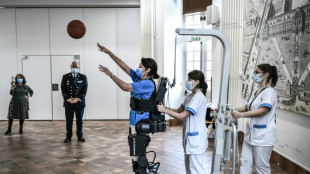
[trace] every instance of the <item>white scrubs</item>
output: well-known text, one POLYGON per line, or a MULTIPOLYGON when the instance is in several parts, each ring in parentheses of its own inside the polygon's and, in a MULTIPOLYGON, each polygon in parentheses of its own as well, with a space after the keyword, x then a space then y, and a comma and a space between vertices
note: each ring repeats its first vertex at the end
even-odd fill
POLYGON ((267 107, 270 111, 266 115, 259 117, 251 118, 247 120, 245 135, 244 141, 242 149, 241 161, 240 174, 251 174, 252 172, 253 163, 255 162, 257 174, 271 174, 269 161, 273 147, 276 142, 275 114, 277 102, 277 96, 276 92, 273 87, 267 86, 262 92, 258 94, 256 98, 255 98, 253 93, 249 100, 247 104, 249 111, 257 110, 262 107, 267 107))
POLYGON ((206 106, 206 98, 200 90, 193 94, 186 97, 181 107, 185 110, 191 111, 191 115, 187 117, 183 123, 183 146, 185 154, 185 162, 186 174, 207 174, 206 160, 204 152, 206 151, 208 144, 207 133, 207 129, 205 124, 206 106))

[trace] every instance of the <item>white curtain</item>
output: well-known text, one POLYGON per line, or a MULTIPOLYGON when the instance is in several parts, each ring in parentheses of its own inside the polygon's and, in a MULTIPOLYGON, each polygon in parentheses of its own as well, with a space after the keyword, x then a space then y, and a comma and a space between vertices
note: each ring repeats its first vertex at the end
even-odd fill
POLYGON ((141 56, 144 57, 154 58, 154 54, 155 36, 154 32, 155 24, 155 1, 153 0, 142 0, 140 1, 141 9, 141 35, 141 56))
MULTIPOLYGON (((241 85, 242 63, 242 57, 243 35, 243 0, 230 0, 228 1, 223 1, 222 12, 222 19, 221 24, 223 32, 229 39, 231 44, 232 50, 231 60, 230 73, 229 90, 228 103, 234 106, 239 106, 245 104, 242 99, 241 92, 242 87, 241 85)), ((245 119, 239 119, 238 129, 244 131, 245 129, 245 119)))

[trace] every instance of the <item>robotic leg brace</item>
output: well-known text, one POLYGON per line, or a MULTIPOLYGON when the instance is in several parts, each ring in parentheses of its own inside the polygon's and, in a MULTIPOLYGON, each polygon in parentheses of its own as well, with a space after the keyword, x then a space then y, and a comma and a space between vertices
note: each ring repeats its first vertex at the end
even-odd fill
POLYGON ((142 100, 138 99, 131 99, 131 108, 138 111, 150 112, 149 119, 140 120, 136 125, 136 130, 137 134, 131 134, 128 136, 128 140, 130 148, 130 156, 137 156, 137 160, 132 160, 132 169, 135 174, 158 174, 158 169, 161 163, 155 161, 156 153, 153 151, 146 152, 146 148, 151 140, 149 133, 164 132, 166 129, 166 124, 165 115, 157 111, 156 106, 163 101, 167 88, 168 78, 162 77, 159 82, 158 88, 155 99, 151 101, 142 100), (147 153, 154 153, 154 157, 152 162, 149 162, 146 156, 147 153))

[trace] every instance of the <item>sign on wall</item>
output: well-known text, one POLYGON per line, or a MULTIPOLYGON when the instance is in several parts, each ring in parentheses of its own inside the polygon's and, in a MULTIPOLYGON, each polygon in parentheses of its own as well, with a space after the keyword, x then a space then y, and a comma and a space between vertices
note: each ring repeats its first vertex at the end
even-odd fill
POLYGON ((251 77, 254 72, 257 65, 263 63, 268 63, 277 67, 279 77, 278 82, 275 88, 278 95, 278 107, 287 110, 303 114, 310 115, 310 39, 310 2, 307 0, 244 0, 244 24, 243 28, 244 32, 243 41, 244 39, 243 54, 243 65, 244 75, 242 87, 242 97, 247 100, 256 88, 251 77))

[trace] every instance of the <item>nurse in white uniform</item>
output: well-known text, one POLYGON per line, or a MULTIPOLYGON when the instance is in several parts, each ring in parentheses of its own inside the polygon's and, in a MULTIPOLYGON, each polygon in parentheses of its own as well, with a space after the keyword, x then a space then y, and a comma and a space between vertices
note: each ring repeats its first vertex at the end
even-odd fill
POLYGON ((277 68, 268 64, 261 64, 256 67, 255 72, 252 77, 255 83, 259 84, 258 90, 254 92, 248 101, 246 105, 235 108, 235 111, 231 113, 234 118, 251 118, 247 120, 247 121, 242 150, 241 161, 240 174, 251 174, 253 165, 255 162, 257 174, 270 174, 270 163, 269 163, 272 150, 276 141, 275 113, 277 101, 277 96, 276 92, 274 88, 276 85, 278 79, 277 68))
POLYGON ((165 113, 175 118, 183 121, 183 144, 185 156, 185 164, 186 174, 207 174, 206 161, 204 152, 206 151, 208 144, 207 133, 207 129, 205 124, 206 106, 206 96, 207 85, 205 81, 205 78, 202 72, 197 70, 195 70, 188 73, 188 81, 186 82, 186 86, 188 90, 192 91, 192 93, 186 97, 184 101, 181 106, 177 109, 168 108, 163 105, 158 105, 157 107, 158 111, 165 113))

